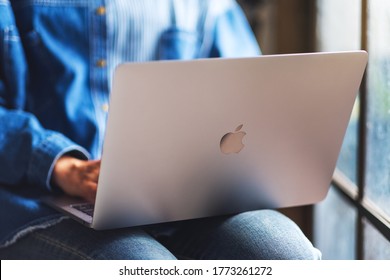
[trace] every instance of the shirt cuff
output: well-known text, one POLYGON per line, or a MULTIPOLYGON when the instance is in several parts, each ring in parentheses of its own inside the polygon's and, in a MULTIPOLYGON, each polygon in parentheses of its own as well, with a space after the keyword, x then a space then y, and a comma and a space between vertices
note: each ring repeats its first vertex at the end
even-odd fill
POLYGON ((33 185, 45 187, 46 189, 51 191, 53 189, 50 183, 54 166, 58 159, 65 154, 72 154, 74 157, 87 160, 91 157, 87 150, 73 142, 61 134, 52 131, 48 136, 39 143, 33 148, 32 153, 27 172, 27 181, 33 185))

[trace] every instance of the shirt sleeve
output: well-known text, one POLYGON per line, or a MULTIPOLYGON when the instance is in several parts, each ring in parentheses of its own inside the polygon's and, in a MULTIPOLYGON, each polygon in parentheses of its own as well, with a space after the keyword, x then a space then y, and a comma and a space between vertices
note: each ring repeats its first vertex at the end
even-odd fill
POLYGON ((245 57, 256 56, 261 54, 260 48, 244 13, 239 5, 234 1, 230 1, 228 6, 216 19, 213 31, 213 36, 210 52, 210 57, 245 57))
POLYGON ((11 186, 26 184, 36 186, 43 189, 51 189, 50 182, 51 175, 55 161, 62 155, 66 153, 73 153, 76 157, 88 159, 89 155, 85 149, 76 144, 60 133, 43 128, 37 118, 23 109, 27 95, 25 83, 26 79, 26 62, 18 31, 15 24, 13 14, 9 5, 0 3, 0 119, 0 184, 11 186))
POLYGON ((83 148, 77 145, 60 133, 45 129, 41 126, 38 120, 31 114, 18 110, 10 110, 0 106, 0 125, 1 129, 0 134, 0 167, 0 182, 9 185, 17 185, 25 182, 32 185, 50 188, 50 179, 54 164, 59 157, 66 153, 71 153, 76 157, 86 159, 89 157, 88 152, 83 148))

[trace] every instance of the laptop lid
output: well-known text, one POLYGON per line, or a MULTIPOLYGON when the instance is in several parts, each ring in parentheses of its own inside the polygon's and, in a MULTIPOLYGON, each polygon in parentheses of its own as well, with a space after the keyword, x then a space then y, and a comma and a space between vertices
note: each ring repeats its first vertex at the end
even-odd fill
POLYGON ((132 226, 212 216, 265 208, 281 208, 315 203, 323 199, 327 194, 345 132, 367 61, 367 54, 362 51, 350 52, 262 56, 253 58, 213 59, 190 61, 167 61, 123 64, 117 68, 114 77, 96 201, 92 227, 99 229, 132 226))

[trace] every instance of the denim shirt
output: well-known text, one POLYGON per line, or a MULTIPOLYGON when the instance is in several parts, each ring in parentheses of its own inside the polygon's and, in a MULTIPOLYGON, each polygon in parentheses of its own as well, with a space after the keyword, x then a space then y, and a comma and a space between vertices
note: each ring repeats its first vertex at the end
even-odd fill
POLYGON ((258 55, 260 51, 244 15, 237 4, 231 0, 206 1, 202 0, 7 0, 0 0, 0 248, 11 244, 24 234, 38 228, 43 228, 59 221, 63 217, 39 202, 39 196, 55 190, 50 184, 51 173, 56 160, 66 152, 81 159, 94 159, 100 157, 108 110, 110 86, 114 69, 120 62, 172 59, 193 59, 211 57, 233 57, 258 55))

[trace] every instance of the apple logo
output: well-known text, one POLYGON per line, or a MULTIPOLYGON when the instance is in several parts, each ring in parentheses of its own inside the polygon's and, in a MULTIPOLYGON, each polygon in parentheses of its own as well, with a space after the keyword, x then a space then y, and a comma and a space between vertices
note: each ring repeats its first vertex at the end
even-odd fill
POLYGON ((226 134, 221 138, 220 145, 221 152, 225 154, 239 153, 244 147, 244 145, 242 142, 243 138, 246 134, 246 132, 242 131, 241 130, 243 126, 243 123, 236 128, 234 132, 230 132, 226 134))

